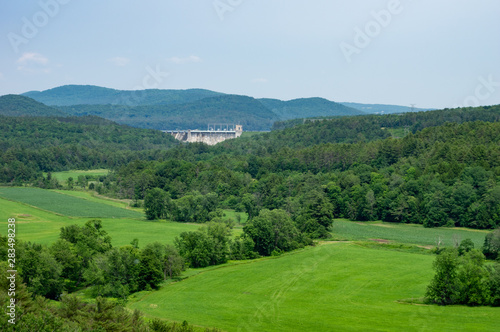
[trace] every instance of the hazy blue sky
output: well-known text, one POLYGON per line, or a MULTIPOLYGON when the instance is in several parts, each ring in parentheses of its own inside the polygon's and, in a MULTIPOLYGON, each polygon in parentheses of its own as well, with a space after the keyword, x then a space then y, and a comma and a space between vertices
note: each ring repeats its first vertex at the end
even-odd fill
POLYGON ((335 101, 408 105, 413 103, 420 107, 452 107, 460 105, 500 104, 500 0, 308 0, 148 0, 142 1, 120 0, 26 0, 22 1, 2 1, 0 15, 0 95, 47 89, 66 84, 88 84, 120 89, 156 88, 169 89, 203 88, 228 93, 284 99, 319 96, 335 101))

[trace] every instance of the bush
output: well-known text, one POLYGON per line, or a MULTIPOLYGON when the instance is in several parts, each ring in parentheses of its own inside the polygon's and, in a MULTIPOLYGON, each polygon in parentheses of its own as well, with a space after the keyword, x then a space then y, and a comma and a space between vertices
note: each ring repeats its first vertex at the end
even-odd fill
POLYGON ((500 247, 500 228, 497 228, 492 232, 487 235, 486 234, 485 241, 483 247, 483 254, 489 259, 496 259, 499 257, 500 247))
POLYGON ((498 264, 493 267, 484 265, 485 257, 480 251, 473 249, 459 256, 457 249, 444 249, 437 257, 434 266, 436 273, 427 290, 426 295, 426 302, 442 305, 463 304, 471 306, 482 305, 494 305, 498 306, 500 303, 500 268, 498 264))

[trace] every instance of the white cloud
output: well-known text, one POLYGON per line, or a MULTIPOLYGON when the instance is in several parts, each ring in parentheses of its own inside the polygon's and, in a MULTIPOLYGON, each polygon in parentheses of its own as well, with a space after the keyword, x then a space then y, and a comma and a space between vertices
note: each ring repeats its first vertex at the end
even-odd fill
POLYGON ((114 65, 119 66, 126 66, 130 61, 130 59, 125 57, 115 57, 108 60, 114 64, 114 65))
POLYGON ((30 63, 33 63, 45 65, 48 64, 48 59, 42 55, 38 53, 31 53, 27 52, 29 53, 24 53, 16 62, 22 65, 30 63))
POLYGON ((251 81, 254 83, 266 83, 269 81, 265 78, 256 78, 251 81))
POLYGON ((39 53, 27 52, 22 55, 16 62, 18 65, 17 69, 24 72, 31 73, 49 73, 51 69, 47 66, 49 62, 48 58, 39 53))
POLYGON ((192 56, 182 58, 180 57, 172 57, 167 59, 167 61, 177 64, 197 63, 198 63, 202 61, 202 59, 201 58, 197 56, 191 55, 192 56))

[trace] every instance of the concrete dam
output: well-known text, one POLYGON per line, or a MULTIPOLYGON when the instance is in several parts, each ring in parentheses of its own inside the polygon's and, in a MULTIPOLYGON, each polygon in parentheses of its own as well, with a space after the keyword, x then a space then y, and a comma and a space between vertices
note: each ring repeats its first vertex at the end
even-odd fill
POLYGON ((243 131, 241 125, 209 125, 207 130, 163 130, 164 133, 170 134, 178 140, 185 142, 200 142, 204 143, 208 145, 214 145, 218 143, 222 142, 228 139, 233 139, 241 136, 243 131))

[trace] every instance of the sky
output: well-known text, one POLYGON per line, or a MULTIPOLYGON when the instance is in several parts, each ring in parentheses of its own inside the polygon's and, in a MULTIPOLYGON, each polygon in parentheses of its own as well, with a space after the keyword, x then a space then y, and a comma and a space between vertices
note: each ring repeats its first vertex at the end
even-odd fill
POLYGON ((500 104, 500 0, 205 0, 35 0, 18 1, 3 1, 0 5, 0 95, 47 89, 69 84, 94 85, 123 90, 201 88, 227 93, 286 100, 310 97, 322 97, 333 101, 403 105, 415 104, 417 108, 438 108, 500 104))

